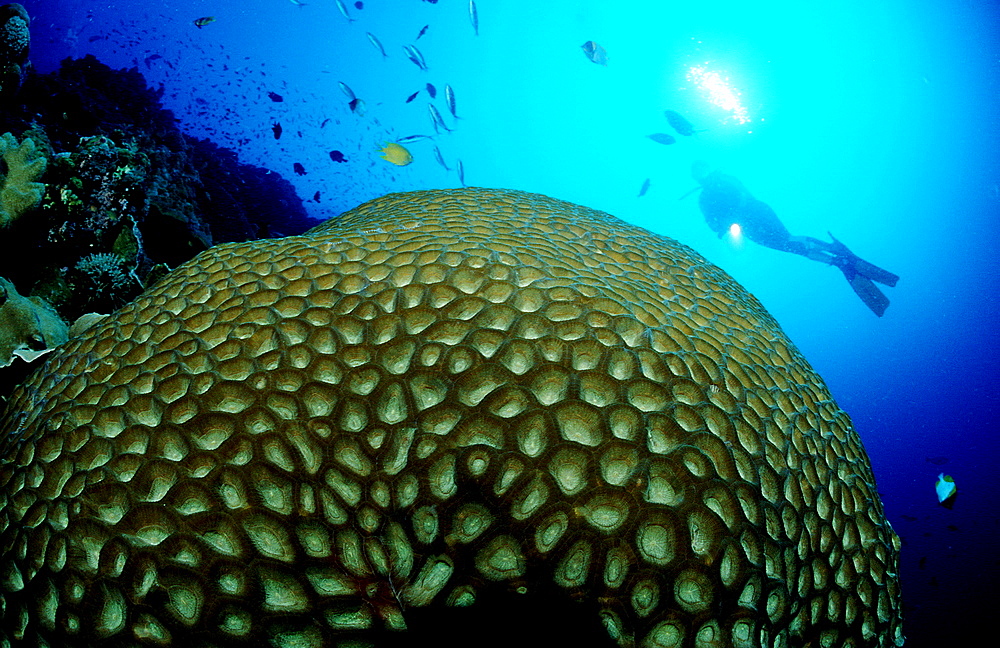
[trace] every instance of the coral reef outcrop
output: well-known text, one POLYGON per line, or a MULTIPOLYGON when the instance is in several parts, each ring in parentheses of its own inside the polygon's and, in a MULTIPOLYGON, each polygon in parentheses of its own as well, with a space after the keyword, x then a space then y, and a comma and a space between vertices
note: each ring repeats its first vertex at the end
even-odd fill
POLYGON ((21 4, 11 3, 0 6, 0 101, 16 93, 23 80, 29 64, 30 33, 29 29, 30 19, 27 12, 21 4))
POLYGON ((0 208, 0 226, 8 225, 0 248, 32 254, 33 264, 20 264, 9 255, 0 255, 0 272, 24 293, 45 298, 68 322, 91 310, 107 312, 126 303, 173 268, 214 244, 296 234, 313 226, 291 184, 277 173, 241 163, 234 152, 182 134, 172 113, 160 104, 163 89, 150 89, 137 69, 114 70, 91 57, 65 60, 59 69, 47 74, 28 73, 16 97, 0 115, 0 149, 6 162, 0 208))

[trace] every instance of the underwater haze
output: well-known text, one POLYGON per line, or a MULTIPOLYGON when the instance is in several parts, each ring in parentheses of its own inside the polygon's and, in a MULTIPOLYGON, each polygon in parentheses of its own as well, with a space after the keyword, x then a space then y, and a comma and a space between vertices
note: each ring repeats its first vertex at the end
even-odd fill
POLYGON ((113 68, 138 68, 187 133, 233 149, 245 162, 275 170, 294 184, 310 216, 326 219, 387 192, 463 185, 522 189, 585 205, 683 242, 728 272, 759 298, 825 381, 865 442, 890 523, 902 539, 901 572, 907 647, 960 645, 990 628, 1000 600, 1000 387, 997 345, 1000 277, 996 251, 1000 210, 1000 15, 996 4, 965 1, 719 2, 478 1, 478 34, 465 0, 368 0, 344 3, 349 20, 332 0, 290 0, 134 1, 31 0, 23 3, 32 17, 32 63, 41 73, 56 69, 63 58, 91 55, 113 68), (866 308, 837 268, 711 231, 702 215, 691 168, 697 159, 739 179, 755 197, 771 205, 791 232, 829 241, 828 231, 865 260, 900 276, 898 286, 882 288, 891 303, 881 318, 866 308), (435 137, 404 142, 413 163, 396 167, 378 149, 415 134, 435 137), (939 506, 934 483, 941 472, 953 476, 959 492, 952 509, 939 506), (697 132, 682 136, 667 122, 667 109, 685 116, 697 132), (416 46, 426 69, 417 64, 403 46, 416 46), (607 60, 581 47, 593 40, 607 60), (443 125, 431 122, 429 103, 440 113, 443 125), (666 144, 648 137, 668 133, 676 142, 666 144), (453 89, 454 115, 445 97, 445 85, 453 89))

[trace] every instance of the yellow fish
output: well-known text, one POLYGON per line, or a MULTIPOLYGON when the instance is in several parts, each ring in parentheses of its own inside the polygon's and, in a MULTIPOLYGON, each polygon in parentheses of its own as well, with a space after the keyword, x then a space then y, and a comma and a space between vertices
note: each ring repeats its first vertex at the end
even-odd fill
POLYGON ((404 147, 394 142, 387 142, 379 151, 384 159, 397 166, 405 166, 411 163, 413 160, 411 153, 404 147))
POLYGON ((605 49, 594 41, 587 41, 581 46, 586 56, 593 62, 597 64, 606 66, 609 59, 605 49))
POLYGON ((192 22, 196 27, 201 28, 205 26, 215 22, 216 18, 213 16, 207 16, 196 19, 192 22))

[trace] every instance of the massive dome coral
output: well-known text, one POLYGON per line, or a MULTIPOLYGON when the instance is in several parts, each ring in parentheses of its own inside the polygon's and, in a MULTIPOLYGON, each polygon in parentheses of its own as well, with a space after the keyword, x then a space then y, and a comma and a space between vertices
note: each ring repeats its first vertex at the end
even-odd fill
POLYGON ((133 302, 55 351, 8 403, 0 454, 0 643, 7 646, 214 645, 330 646, 373 641, 384 628, 406 632, 408 614, 422 607, 467 605, 546 592, 549 601, 570 600, 581 617, 597 618, 621 646, 901 646, 897 538, 886 521, 861 441, 818 377, 754 298, 690 249, 592 210, 524 192, 465 189, 395 194, 368 203, 299 237, 217 246, 182 266, 133 302))

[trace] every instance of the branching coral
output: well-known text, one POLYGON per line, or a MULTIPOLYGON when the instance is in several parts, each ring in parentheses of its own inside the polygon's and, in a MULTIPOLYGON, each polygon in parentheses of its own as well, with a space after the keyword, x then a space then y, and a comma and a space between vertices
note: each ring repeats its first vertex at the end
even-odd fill
POLYGON ((46 168, 47 160, 42 151, 36 147, 33 139, 25 138, 20 144, 11 133, 4 133, 0 138, 0 183, 0 228, 6 228, 23 214, 37 206, 41 200, 46 186, 39 181, 46 168))
POLYGON ((127 287, 132 281, 124 270, 120 257, 113 253, 95 253, 82 258, 75 266, 76 270, 86 279, 89 284, 88 288, 92 290, 97 297, 106 297, 111 296, 127 287))

